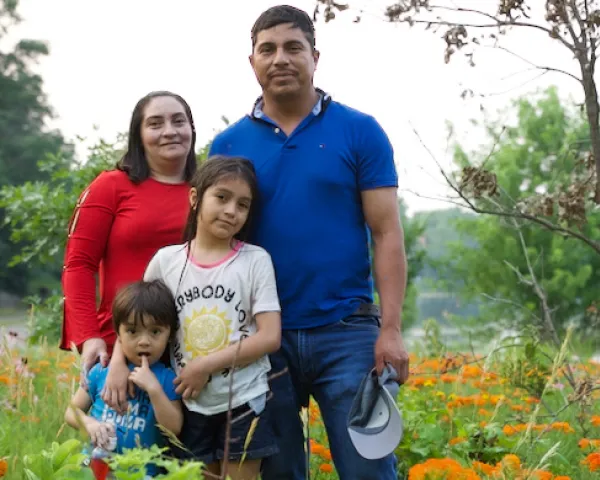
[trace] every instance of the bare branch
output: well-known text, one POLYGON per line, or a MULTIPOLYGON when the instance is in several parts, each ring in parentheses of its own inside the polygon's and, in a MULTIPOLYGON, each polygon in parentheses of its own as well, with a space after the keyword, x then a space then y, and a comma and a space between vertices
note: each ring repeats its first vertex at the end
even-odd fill
POLYGON ((453 201, 448 203, 453 203, 460 206, 468 208, 474 212, 480 214, 493 215, 507 218, 524 219, 542 226, 551 231, 575 238, 585 243, 598 253, 600 254, 600 243, 589 238, 582 233, 572 229, 555 224, 550 221, 522 211, 516 208, 513 210, 490 210, 479 207, 471 201, 447 174, 433 153, 427 146, 417 131, 413 127, 413 131, 423 147, 434 161, 448 185, 458 196, 461 200, 465 202, 465 206, 453 201))
MULTIPOLYGON (((503 20, 493 15, 478 10, 461 7, 447 7, 446 6, 431 6, 429 10, 442 10, 460 13, 470 13, 484 17, 495 23, 475 23, 449 22, 441 20, 422 20, 411 18, 409 22, 416 23, 422 23, 431 25, 452 26, 460 25, 465 27, 478 28, 492 28, 516 26, 517 27, 527 27, 541 31, 558 40, 571 51, 575 53, 577 48, 575 44, 571 44, 569 41, 557 34, 551 29, 539 24, 511 19, 509 20, 503 20)), ((403 19, 399 19, 396 21, 408 21, 403 19)))
POLYGON ((587 45, 586 26, 580 14, 575 0, 570 0, 570 5, 573 12, 573 16, 577 23, 580 31, 581 39, 582 44, 585 49, 587 49, 587 45))
POLYGON ((539 74, 525 81, 518 85, 509 88, 504 90, 488 93, 482 94, 487 97, 504 95, 513 91, 517 90, 534 81, 542 77, 548 73, 548 71, 540 71, 539 74))
MULTIPOLYGON (((545 291, 538 281, 535 273, 532 267, 527 247, 521 228, 515 220, 513 220, 514 226, 517 230, 522 250, 526 263, 529 275, 532 280, 523 282, 533 287, 532 288, 540 301, 543 323, 550 334, 557 348, 561 349, 561 342, 553 322, 552 312, 548 304, 547 296, 545 291)), ((563 373, 575 391, 576 385, 572 371, 568 363, 566 365, 567 372, 563 373)), ((513 270, 518 273, 519 277, 524 280, 521 274, 513 266, 513 270)))
MULTIPOLYGON (((238 343, 229 374, 230 375, 228 389, 228 407, 226 417, 225 442, 223 449, 223 458, 228 460, 229 456, 231 438, 232 416, 233 386, 233 379, 237 362, 237 361, 243 340, 242 338, 238 343)), ((221 478, 224 480, 227 478, 228 461, 223 461, 221 468, 221 478)))
POLYGON ((575 80, 581 85, 584 84, 580 78, 573 74, 564 70, 548 66, 538 65, 531 61, 518 54, 507 48, 502 46, 495 46, 494 48, 504 51, 530 65, 534 68, 550 72, 554 72, 563 74, 568 76, 575 80))
POLYGON ((529 315, 535 319, 539 323, 541 323, 541 318, 534 313, 523 305, 511 300, 503 298, 495 297, 485 293, 480 294, 485 298, 494 302, 499 303, 510 305, 517 308, 525 311, 529 315))

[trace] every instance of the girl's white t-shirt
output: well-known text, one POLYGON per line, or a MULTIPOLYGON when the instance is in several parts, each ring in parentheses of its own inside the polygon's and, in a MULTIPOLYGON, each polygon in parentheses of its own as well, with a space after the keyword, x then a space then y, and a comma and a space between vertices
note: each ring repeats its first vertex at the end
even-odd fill
MULTIPOLYGON (((200 265, 188 256, 187 245, 175 245, 162 248, 157 252, 148 265, 143 280, 161 279, 172 292, 176 301, 179 323, 171 349, 171 362, 177 373, 190 361, 196 357, 209 355, 255 333, 256 329, 255 315, 263 312, 280 311, 273 266, 270 255, 260 247, 239 242, 227 257, 214 265, 200 265)), ((232 408, 242 405, 268 391, 267 375, 270 369, 269 359, 266 355, 257 361, 234 371, 232 408)), ((229 399, 230 368, 214 373, 200 394, 194 399, 184 400, 188 409, 206 415, 212 415, 227 411, 229 399)))

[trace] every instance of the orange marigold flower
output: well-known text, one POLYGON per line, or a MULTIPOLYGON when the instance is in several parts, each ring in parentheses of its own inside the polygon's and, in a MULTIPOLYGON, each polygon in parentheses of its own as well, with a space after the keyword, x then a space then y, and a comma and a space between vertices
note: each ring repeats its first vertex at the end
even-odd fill
POLYGON ((582 438, 579 442, 579 447, 583 449, 585 449, 589 447, 590 446, 596 448, 600 447, 600 439, 592 439, 582 438))
POLYGON ((478 366, 474 365, 464 365, 461 372, 461 376, 464 378, 475 378, 479 377, 483 374, 483 370, 478 366))
POLYGON ((554 480, 570 480, 572 479, 568 476, 558 476, 554 477, 554 480))
POLYGON ((491 476, 496 470, 494 466, 481 462, 477 461, 473 461, 473 468, 480 473, 482 473, 488 476, 491 476))
POLYGON ((1 477, 5 476, 8 470, 8 464, 6 460, 4 459, 0 459, 0 477, 1 477))
POLYGON ((510 469, 514 471, 516 471, 520 470, 521 466, 521 462, 518 456, 513 454, 509 454, 504 456, 501 462, 502 464, 506 466, 510 469))
POLYGON ((596 415, 595 415, 591 417, 591 421, 592 425, 596 426, 600 426, 600 416, 596 415))
POLYGON ((553 479, 553 475, 551 472, 543 470, 537 470, 533 472, 532 473, 531 480, 551 480, 553 479))
POLYGON ((453 383, 457 381, 457 376, 455 375, 447 374, 443 374, 442 376, 441 374, 440 380, 444 383, 453 383))
POLYGON ((582 438, 578 443, 578 445, 581 449, 585 449, 589 447, 591 443, 591 441, 590 440, 586 438, 582 438))
POLYGON ((320 465, 319 470, 326 473, 332 473, 333 471, 333 467, 331 464, 325 463, 320 465))
POLYGON ((331 461, 332 459, 331 450, 326 448, 321 454, 321 456, 324 460, 331 461))
POLYGON ((424 386, 426 381, 428 380, 427 378, 423 377, 416 376, 414 377, 409 377, 407 383, 416 387, 424 386))
POLYGON ((448 458, 437 459, 432 458, 421 464, 414 465, 409 471, 409 480, 439 480, 443 479, 478 480, 482 479, 475 471, 463 467, 455 460, 448 458))
POLYGON ((555 422, 551 424, 551 429, 556 430, 562 431, 565 433, 574 433, 575 431, 570 425, 568 422, 555 422))
POLYGON ((587 465, 590 471, 594 472, 595 471, 599 469, 600 469, 600 453, 596 452, 588 455, 587 456, 583 461, 582 459, 582 464, 587 465))
POLYGON ((311 442, 310 447, 310 453, 319 455, 323 453, 326 449, 326 447, 320 444, 315 441, 316 442, 311 442))
POLYGON ((465 442, 467 439, 463 437, 455 437, 451 439, 448 441, 449 445, 453 446, 457 444, 465 442))

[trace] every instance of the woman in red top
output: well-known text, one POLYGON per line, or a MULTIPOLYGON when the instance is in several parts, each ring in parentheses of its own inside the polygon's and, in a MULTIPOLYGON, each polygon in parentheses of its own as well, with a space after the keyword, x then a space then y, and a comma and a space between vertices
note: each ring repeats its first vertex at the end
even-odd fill
POLYGON ((83 378, 97 360, 106 366, 116 340, 116 335, 112 327, 111 308, 116 291, 126 284, 142 279, 145 268, 156 251, 161 247, 180 242, 188 211, 189 181, 196 170, 195 145, 196 136, 190 107, 181 96, 168 92, 153 92, 142 98, 135 107, 131 118, 127 151, 117 165, 117 169, 101 173, 81 194, 70 223, 62 279, 64 295, 64 315, 61 348, 67 350, 74 345, 81 353, 83 378), (97 306, 96 274, 98 275, 100 300, 97 306))

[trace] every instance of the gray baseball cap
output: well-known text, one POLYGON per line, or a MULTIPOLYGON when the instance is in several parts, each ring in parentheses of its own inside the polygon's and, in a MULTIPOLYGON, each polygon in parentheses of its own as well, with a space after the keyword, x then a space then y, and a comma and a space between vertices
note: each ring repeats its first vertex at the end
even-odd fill
POLYGON ((396 372, 391 365, 387 365, 379 377, 375 368, 370 371, 362 381, 353 402, 348 416, 347 427, 352 442, 359 454, 365 459, 377 459, 382 458, 392 453, 401 441, 403 433, 403 423, 401 413, 397 405, 396 400, 399 390, 399 386, 396 380, 397 376, 396 372))

